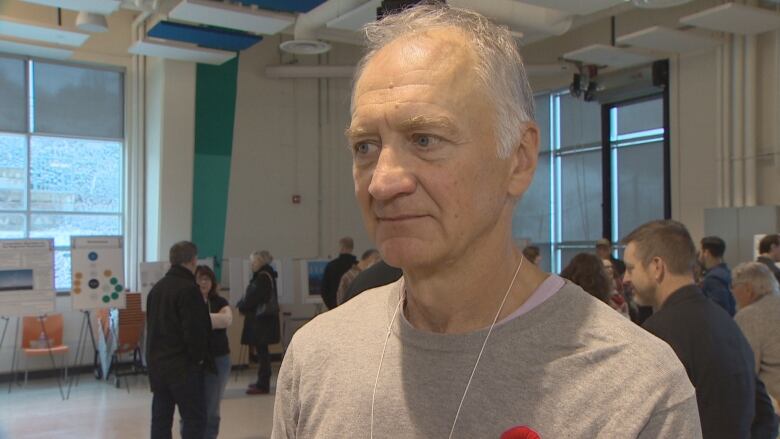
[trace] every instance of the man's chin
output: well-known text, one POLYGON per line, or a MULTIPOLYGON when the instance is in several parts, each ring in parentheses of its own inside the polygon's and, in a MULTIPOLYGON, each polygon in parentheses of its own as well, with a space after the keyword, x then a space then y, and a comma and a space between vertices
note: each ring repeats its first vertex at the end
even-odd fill
POLYGON ((422 265, 427 265, 431 263, 431 243, 425 242, 419 238, 403 237, 395 237, 382 240, 377 246, 384 261, 391 266, 400 268, 406 271, 422 265))

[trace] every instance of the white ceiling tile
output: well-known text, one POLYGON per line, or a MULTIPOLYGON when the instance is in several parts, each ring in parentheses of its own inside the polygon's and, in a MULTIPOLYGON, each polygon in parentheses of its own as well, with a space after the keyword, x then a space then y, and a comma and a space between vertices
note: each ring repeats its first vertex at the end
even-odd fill
POLYGON ((769 31, 780 28, 780 14, 768 9, 733 3, 728 3, 715 7, 681 18, 680 23, 701 28, 736 34, 752 35, 769 31))

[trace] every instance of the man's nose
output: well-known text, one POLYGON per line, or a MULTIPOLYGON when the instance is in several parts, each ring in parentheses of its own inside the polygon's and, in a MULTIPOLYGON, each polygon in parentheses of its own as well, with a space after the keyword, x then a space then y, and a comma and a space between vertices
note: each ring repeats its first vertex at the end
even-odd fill
POLYGON ((392 199, 398 196, 413 193, 416 188, 416 179, 412 167, 412 159, 405 156, 404 152, 392 147, 383 147, 381 151, 374 170, 369 188, 369 192, 373 198, 383 201, 392 199))

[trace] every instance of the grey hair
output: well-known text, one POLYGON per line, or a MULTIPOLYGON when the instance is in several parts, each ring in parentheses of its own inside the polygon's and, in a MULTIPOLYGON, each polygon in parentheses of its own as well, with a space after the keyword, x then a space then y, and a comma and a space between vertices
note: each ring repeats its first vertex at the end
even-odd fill
POLYGON ((757 296, 764 296, 770 294, 780 294, 780 286, 776 278, 765 264, 757 262, 745 262, 734 268, 732 272, 732 285, 744 284, 748 284, 752 285, 753 291, 757 296))
POLYGON ((255 251, 250 254, 250 259, 256 259, 264 263, 263 264, 263 265, 271 263, 273 260, 273 258, 270 252, 266 250, 262 250, 260 251, 255 251))
POLYGON ((534 100, 523 62, 515 41, 507 28, 494 24, 481 14, 467 10, 436 3, 413 6, 398 13, 387 16, 381 20, 367 24, 364 28, 368 50, 358 65, 353 82, 351 112, 354 112, 355 100, 355 87, 366 66, 380 50, 398 38, 424 33, 435 28, 454 28, 462 32, 467 36, 477 60, 475 70, 482 85, 495 103, 497 116, 496 129, 496 136, 499 142, 497 154, 501 158, 507 158, 521 135, 519 129, 523 122, 534 121, 534 100))

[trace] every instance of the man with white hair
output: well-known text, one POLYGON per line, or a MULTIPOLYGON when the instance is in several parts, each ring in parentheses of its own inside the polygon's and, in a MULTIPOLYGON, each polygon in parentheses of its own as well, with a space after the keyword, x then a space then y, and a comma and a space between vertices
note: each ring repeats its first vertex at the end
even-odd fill
POLYGON ((755 367, 760 379, 764 382, 770 395, 776 402, 780 397, 780 331, 780 293, 778 289, 778 283, 771 271, 761 262, 749 262, 738 265, 732 272, 732 287, 739 310, 735 317, 736 322, 749 342, 755 357, 755 367))
POLYGON ((272 438, 483 438, 516 437, 572 438, 701 437, 694 390, 672 349, 579 288, 526 262, 512 239, 511 226, 515 205, 530 185, 536 167, 539 133, 533 118, 533 98, 516 44, 509 32, 473 12, 438 4, 412 7, 366 27, 369 49, 359 66, 353 91, 351 123, 346 133, 352 148, 355 189, 366 227, 387 264, 403 269, 402 279, 364 293, 330 312, 322 314, 298 331, 287 350, 277 383, 272 438))

